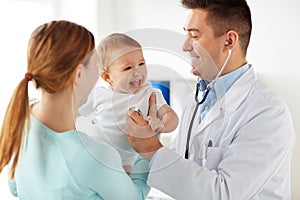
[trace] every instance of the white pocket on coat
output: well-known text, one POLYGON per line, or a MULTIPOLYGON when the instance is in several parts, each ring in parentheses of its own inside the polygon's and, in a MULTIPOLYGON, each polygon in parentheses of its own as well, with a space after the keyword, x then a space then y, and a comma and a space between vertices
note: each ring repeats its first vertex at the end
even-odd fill
POLYGON ((225 152, 225 148, 221 147, 207 147, 206 166, 209 170, 217 170, 218 166, 222 159, 225 152))

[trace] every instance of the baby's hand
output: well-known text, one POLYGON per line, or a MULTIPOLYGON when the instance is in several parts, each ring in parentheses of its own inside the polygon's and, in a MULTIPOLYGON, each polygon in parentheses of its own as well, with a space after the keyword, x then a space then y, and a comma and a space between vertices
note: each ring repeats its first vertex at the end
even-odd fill
POLYGON ((164 128, 164 124, 163 121, 162 121, 159 119, 155 117, 148 116, 147 119, 148 122, 153 132, 154 130, 156 133, 160 133, 163 129, 164 128))

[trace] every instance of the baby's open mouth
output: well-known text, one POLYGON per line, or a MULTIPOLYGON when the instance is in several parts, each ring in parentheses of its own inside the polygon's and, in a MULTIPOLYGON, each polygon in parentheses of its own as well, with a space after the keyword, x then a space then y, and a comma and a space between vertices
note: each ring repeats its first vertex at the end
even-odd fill
POLYGON ((142 79, 137 79, 139 80, 130 81, 130 85, 132 85, 134 87, 139 87, 142 83, 142 79))

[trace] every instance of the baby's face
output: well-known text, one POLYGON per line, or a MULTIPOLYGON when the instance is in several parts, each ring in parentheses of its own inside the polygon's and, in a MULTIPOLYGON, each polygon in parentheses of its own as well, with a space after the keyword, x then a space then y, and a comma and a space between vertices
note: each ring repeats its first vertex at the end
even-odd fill
POLYGON ((141 87, 144 83, 147 77, 147 71, 143 54, 141 49, 137 49, 125 54, 121 56, 117 59, 109 66, 108 71, 109 77, 108 81, 111 85, 113 90, 122 93, 128 93, 133 94, 138 92, 141 88, 141 87))

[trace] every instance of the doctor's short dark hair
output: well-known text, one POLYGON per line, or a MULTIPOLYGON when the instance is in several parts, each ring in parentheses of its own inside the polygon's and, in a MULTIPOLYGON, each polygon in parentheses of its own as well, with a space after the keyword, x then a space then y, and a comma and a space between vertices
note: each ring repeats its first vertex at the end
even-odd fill
POLYGON ((246 0, 181 0, 181 4, 186 8, 191 9, 203 9, 208 11, 207 20, 207 25, 212 28, 216 37, 220 36, 231 30, 236 31, 239 35, 240 39, 240 43, 242 50, 246 53, 249 44, 252 28, 251 12, 246 0))

